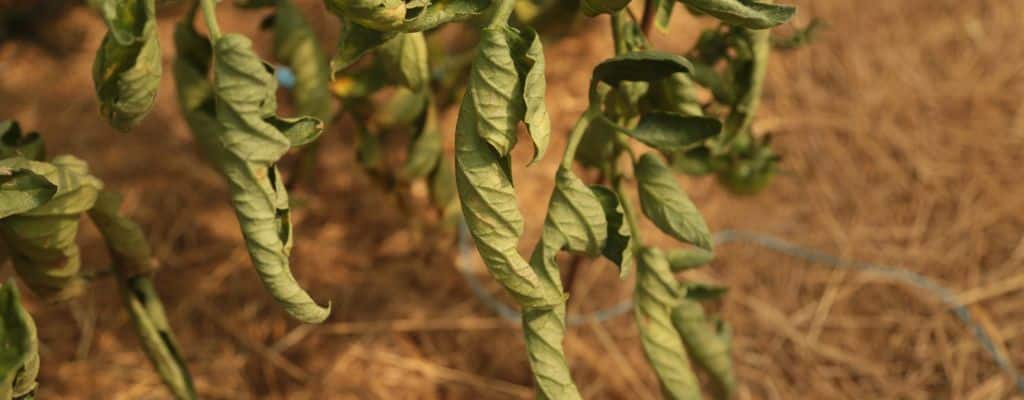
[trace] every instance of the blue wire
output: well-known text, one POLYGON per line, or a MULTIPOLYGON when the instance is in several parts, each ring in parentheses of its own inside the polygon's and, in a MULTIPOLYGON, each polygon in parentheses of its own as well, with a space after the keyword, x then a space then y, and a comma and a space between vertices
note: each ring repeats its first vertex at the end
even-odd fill
MULTIPOLYGON (((738 230, 723 230, 714 235, 715 244, 740 243, 755 244, 773 251, 820 265, 838 269, 845 269, 877 274, 917 287, 932 295, 951 308, 955 316, 972 331, 975 338, 994 361, 1012 380, 1020 393, 1024 394, 1024 379, 1014 364, 998 351, 993 341, 975 319, 972 314, 958 299, 954 292, 925 276, 900 268, 852 260, 845 260, 830 254, 802 247, 768 235, 738 230)), ((475 248, 469 239, 468 228, 462 220, 458 232, 458 241, 460 257, 457 267, 476 297, 489 308, 504 319, 515 322, 520 320, 520 313, 504 303, 489 292, 473 273, 473 266, 468 262, 475 248)), ((625 314, 634 307, 632 301, 627 299, 607 308, 583 315, 568 314, 566 321, 568 326, 574 327, 590 322, 603 322, 625 314)))

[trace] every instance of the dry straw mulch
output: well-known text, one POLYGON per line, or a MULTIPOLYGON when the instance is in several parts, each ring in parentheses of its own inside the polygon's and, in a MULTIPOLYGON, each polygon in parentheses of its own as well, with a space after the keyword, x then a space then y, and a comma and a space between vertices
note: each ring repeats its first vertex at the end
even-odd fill
MULTIPOLYGON (((474 298, 453 268, 452 238, 430 228, 418 233, 399 212, 390 195, 375 188, 352 160, 352 133, 339 124, 326 136, 320 183, 296 193, 294 270, 316 298, 333 300, 335 313, 324 326, 300 326, 286 317, 264 293, 249 264, 221 181, 200 161, 178 112, 171 79, 164 79, 156 110, 133 135, 117 135, 98 118, 89 75, 93 50, 100 39, 101 24, 81 8, 60 21, 60 29, 83 29, 81 48, 59 59, 32 45, 1 46, 0 113, 44 133, 53 152, 82 155, 111 188, 125 192, 128 212, 143 223, 164 266, 157 280, 202 397, 213 399, 494 399, 531 397, 530 377, 518 328, 498 319, 474 298)), ((710 179, 686 179, 686 187, 713 227, 755 230, 850 258, 902 266, 938 280, 956 291, 1011 360, 1024 367, 1024 156, 1024 1, 897 0, 873 2, 802 0, 797 24, 806 24, 813 15, 830 24, 812 47, 774 56, 758 130, 773 132, 786 170, 764 193, 752 198, 731 198, 710 179)), ((718 260, 695 276, 731 286, 730 294, 714 308, 734 327, 734 356, 742 383, 739 399, 1015 399, 1011 384, 948 309, 923 292, 889 280, 823 268, 747 245, 720 246, 718 260)), ((29 300, 44 347, 40 399, 159 399, 167 397, 139 349, 111 282, 103 282, 77 306, 45 306, 29 300)), ((629 316, 573 329, 565 342, 576 379, 587 399, 657 399, 656 381, 643 359, 635 328, 629 316)), ((583 107, 590 66, 611 53, 606 19, 589 20, 581 35, 548 44, 550 109, 557 132, 565 132, 583 107)), ((631 282, 618 282, 611 266, 599 262, 582 269, 569 308, 580 313, 613 304, 631 292, 631 282)), ((517 171, 530 232, 537 233, 556 157, 550 156, 540 166, 517 171)), ((655 36, 656 44, 678 50, 706 23, 677 12, 677 34, 655 36)), ((260 16, 224 7, 223 29, 255 34, 260 16)), ((336 24, 317 1, 304 1, 320 30, 333 39, 336 24)), ((161 38, 169 66, 172 20, 179 12, 171 5, 162 14, 161 38)), ((91 229, 84 230, 85 257, 102 261, 102 244, 91 229)), ((559 154, 563 135, 557 135, 551 154, 559 154)))

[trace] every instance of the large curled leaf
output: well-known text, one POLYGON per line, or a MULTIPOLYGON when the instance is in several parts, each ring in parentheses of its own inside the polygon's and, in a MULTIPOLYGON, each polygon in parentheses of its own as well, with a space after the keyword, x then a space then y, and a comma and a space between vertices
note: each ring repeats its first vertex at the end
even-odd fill
POLYGON ((291 68, 295 75, 295 86, 291 92, 294 99, 296 111, 301 115, 308 115, 327 122, 331 117, 331 96, 329 91, 330 71, 326 56, 322 51, 314 32, 300 11, 291 0, 277 0, 277 13, 274 21, 274 53, 276 58, 291 68))
MULTIPOLYGON (((92 207, 102 183, 90 175, 86 163, 71 156, 58 156, 50 164, 13 158, 0 161, 0 170, 28 170, 35 174, 31 183, 39 186, 18 185, 13 187, 0 184, 0 190, 29 191, 38 194, 47 193, 57 187, 51 198, 38 206, 0 219, 0 235, 7 246, 17 273, 38 296, 48 301, 66 300, 79 294, 85 289, 85 280, 78 274, 81 264, 79 248, 75 241, 78 231, 80 215, 92 207)), ((0 198, 9 197, 0 193, 0 198)))
POLYGON ((390 72, 394 81, 414 91, 419 91, 428 84, 429 76, 429 69, 426 40, 422 32, 400 34, 381 45, 377 53, 383 64, 390 72))
POLYGON ((607 231, 605 244, 602 250, 602 255, 617 265, 620 271, 620 277, 624 277, 628 274, 632 260, 632 250, 630 229, 624 220, 624 211, 615 192, 604 186, 594 185, 589 187, 600 203, 606 218, 607 231))
POLYGON ((683 299, 672 312, 672 323, 681 336, 689 354, 696 365, 708 372, 716 388, 718 399, 727 399, 731 398, 736 388, 736 380, 732 365, 730 353, 730 344, 727 336, 716 331, 706 317, 702 305, 696 301, 688 299, 683 299))
POLYGON ((11 120, 0 121, 0 159, 19 156, 29 160, 40 161, 45 157, 45 147, 41 137, 38 133, 34 132, 26 134, 22 132, 19 124, 15 121, 11 120))
POLYGON ((672 312, 679 306, 682 294, 680 286, 671 273, 668 262, 662 252, 655 248, 639 248, 637 254, 636 287, 634 293, 634 312, 645 354, 660 381, 662 391, 666 398, 676 400, 696 400, 702 398, 698 381, 689 364, 686 349, 672 322, 672 312))
POLYGON ((505 167, 509 152, 514 144, 517 123, 524 118, 526 108, 522 93, 522 86, 508 37, 515 33, 506 26, 493 26, 484 29, 459 113, 455 140, 456 162, 456 184, 467 224, 483 260, 497 280, 525 307, 549 308, 562 303, 562 293, 543 284, 515 247, 523 231, 523 218, 518 209, 509 171, 505 167))
POLYGON ((142 346, 161 378, 177 399, 188 400, 197 398, 191 379, 165 315, 163 306, 149 277, 155 268, 149 244, 139 226, 133 221, 120 213, 121 197, 113 192, 101 190, 94 206, 89 212, 90 219, 94 222, 106 242, 113 264, 113 268, 119 279, 120 290, 127 309, 131 317, 142 346))
POLYGON ((34 322, 31 316, 22 306, 18 289, 13 277, 0 287, 0 399, 4 400, 30 398, 37 387, 36 379, 39 369, 38 341, 34 322))
POLYGON ((686 194, 679 186, 670 169, 655 155, 647 153, 638 160, 635 166, 635 173, 638 184, 639 198, 643 212, 659 229, 678 240, 695 245, 708 251, 712 250, 711 236, 706 223, 698 210, 686 194))
POLYGON ((773 27, 786 22, 796 13, 796 7, 756 2, 749 0, 678 0, 687 6, 716 18, 727 24, 752 29, 764 29, 773 27))
MULTIPOLYGON (((608 229, 607 222, 600 200, 585 184, 568 169, 560 168, 557 173, 554 191, 548 205, 548 211, 540 241, 535 248, 530 261, 531 265, 547 286, 554 287, 558 292, 562 291, 561 279, 555 257, 559 251, 564 250, 581 253, 594 257, 600 255, 605 246, 608 229)), ((570 375, 562 346, 565 332, 564 305, 560 305, 552 309, 524 309, 523 322, 531 364, 537 382, 538 398, 547 399, 579 399, 580 395, 570 375)))
POLYGON ((228 181, 232 200, 249 252, 264 285, 289 314, 304 322, 321 322, 329 315, 330 307, 319 307, 298 284, 290 272, 288 259, 292 238, 287 195, 281 178, 274 164, 291 146, 317 136, 321 124, 315 118, 281 119, 274 116, 276 81, 266 65, 253 54, 249 40, 239 35, 229 34, 220 38, 212 48, 195 32, 190 23, 182 23, 176 28, 175 41, 178 56, 174 67, 180 103, 191 129, 206 157, 228 181), (215 60, 215 88, 205 79, 212 60, 215 60))
POLYGON ((582 0, 580 4, 581 9, 585 15, 593 17, 603 13, 613 13, 624 8, 629 4, 631 0, 582 0))
POLYGON ((99 8, 110 29, 97 52, 93 67, 93 78, 102 113, 113 127, 122 131, 129 131, 153 108, 162 70, 161 53, 157 37, 154 0, 91 0, 95 7, 99 8))

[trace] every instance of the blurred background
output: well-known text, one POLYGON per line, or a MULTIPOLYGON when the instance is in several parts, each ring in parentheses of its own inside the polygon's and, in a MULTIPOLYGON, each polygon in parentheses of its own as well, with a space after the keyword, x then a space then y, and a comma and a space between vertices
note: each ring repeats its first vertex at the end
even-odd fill
MULTIPOLYGON (((99 18, 83 5, 65 2, 2 0, 0 6, 0 117, 18 119, 25 128, 41 132, 52 154, 72 153, 85 159, 110 188, 125 193, 125 210, 142 224, 163 267, 155 279, 201 396, 210 399, 485 399, 532 398, 531 380, 519 327, 501 320, 470 291, 455 265, 478 261, 458 256, 455 235, 432 224, 413 224, 391 194, 375 186, 355 162, 352 128, 343 121, 325 133, 316 178, 293 192, 296 243, 291 263, 297 277, 316 299, 333 301, 334 313, 323 326, 303 326, 288 318, 265 293, 250 265, 221 179, 201 160, 179 112, 170 72, 172 23, 184 12, 184 3, 163 1, 159 11, 165 70, 156 108, 133 134, 116 134, 100 117, 90 77, 92 58, 105 30, 99 18)), ((895 0, 874 2, 796 0, 796 27, 820 17, 827 25, 807 48, 773 54, 755 132, 772 132, 782 171, 765 191, 753 197, 731 196, 710 178, 684 178, 684 186, 714 231, 743 228, 847 258, 897 266, 928 276, 951 289, 974 315, 998 352, 1024 368, 1024 48, 1024 1, 895 0)), ((747 244, 719 245, 716 261, 691 276, 731 287, 728 295, 711 307, 734 328, 733 355, 741 382, 739 399, 1021 399, 1012 383, 964 325, 932 294, 884 277, 827 268, 747 244)), ((43 346, 39 399, 158 399, 169 398, 138 345, 113 283, 101 281, 75 305, 47 306, 25 294, 43 346)), ((591 66, 613 53, 607 16, 577 21, 567 37, 546 39, 549 108, 554 128, 552 149, 542 163, 525 169, 528 146, 517 148, 516 178, 529 232, 522 249, 535 243, 566 132, 585 107, 591 66)), ((586 399, 656 399, 658 383, 645 362, 631 314, 570 329, 565 345, 574 376, 586 399)), ((612 264, 590 262, 579 271, 569 305, 570 313, 585 313, 618 303, 632 293, 632 280, 620 281, 612 264)), ((222 29, 249 34, 268 55, 271 35, 258 29, 266 11, 243 10, 221 5, 222 29)), ((679 51, 689 48, 707 22, 677 10, 671 34, 654 33, 656 47, 679 51)), ((339 25, 318 0, 297 0, 330 53, 339 25)), ((106 264, 102 241, 89 224, 83 224, 84 260, 92 269, 106 264)), ((450 108, 440 116, 450 149, 456 111, 450 108)), ((501 292, 480 267, 474 268, 493 293, 501 292)))

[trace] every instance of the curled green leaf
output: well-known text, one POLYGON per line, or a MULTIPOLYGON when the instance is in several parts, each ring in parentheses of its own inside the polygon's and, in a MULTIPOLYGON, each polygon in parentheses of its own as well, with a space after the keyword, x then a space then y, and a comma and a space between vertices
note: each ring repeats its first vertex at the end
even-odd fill
POLYGON ((423 177, 435 170, 443 155, 443 138, 437 126, 437 119, 435 107, 431 104, 427 104, 416 127, 416 131, 409 147, 405 164, 402 169, 401 174, 408 179, 423 177))
POLYGON ((708 372, 716 389, 716 399, 730 399, 735 392, 737 384, 730 354, 730 345, 728 336, 716 331, 708 320, 700 303, 694 300, 683 299, 672 312, 672 322, 682 338, 688 352, 696 365, 708 372))
POLYGON ((708 251, 712 250, 711 236, 706 223, 698 210, 686 194, 679 186, 670 169, 655 154, 647 153, 640 157, 635 166, 635 173, 638 184, 639 198, 643 212, 660 230, 681 241, 695 245, 708 251))
POLYGON ((304 322, 317 323, 327 318, 331 308, 318 306, 298 284, 290 272, 288 259, 292 241, 288 198, 275 163, 290 147, 311 141, 319 133, 322 124, 313 117, 285 119, 274 116, 276 82, 267 65, 254 54, 249 39, 235 34, 224 35, 211 46, 203 41, 189 23, 181 23, 174 34, 178 57, 174 66, 181 106, 193 133, 207 158, 226 179, 229 185, 232 200, 249 253, 265 287, 290 315, 304 322), (215 79, 213 87, 206 79, 207 71, 212 65, 215 79))
POLYGON ((93 66, 93 78, 102 113, 114 128, 126 132, 139 123, 153 107, 162 71, 161 53, 157 37, 154 0, 93 0, 94 5, 99 8, 110 29, 97 52, 93 66))
POLYGON ((752 29, 767 29, 784 23, 795 15, 795 7, 758 2, 749 0, 678 0, 696 11, 715 17, 727 24, 752 29))
POLYGON ((681 289, 671 272, 668 262, 663 253, 658 249, 645 247, 637 250, 636 287, 634 293, 634 308, 635 316, 645 354, 659 379, 664 396, 669 399, 678 400, 701 399, 701 394, 697 378, 690 366, 685 347, 672 321, 672 312, 681 304, 681 289))
POLYGON ((39 370, 38 342, 35 324, 31 316, 22 306, 18 289, 13 277, 0 287, 0 399, 18 399, 31 398, 37 386, 36 378, 39 370))
POLYGON ((620 55, 602 62, 595 67, 592 79, 592 86, 599 82, 603 82, 615 86, 624 81, 647 82, 659 81, 677 73, 686 73, 692 70, 692 64, 686 59, 680 56, 666 52, 643 50, 645 51, 635 51, 620 55))
MULTIPOLYGON (((55 187, 52 197, 36 207, 0 219, 0 235, 7 246, 17 273, 38 296, 48 301, 60 301, 70 299, 85 290, 85 280, 79 273, 81 265, 79 248, 75 241, 78 232, 80 215, 92 207, 102 183, 89 174, 86 162, 70 156, 60 156, 47 163, 15 158, 0 160, 0 170, 29 171, 34 175, 30 182, 37 187, 25 186, 26 180, 12 187, 0 183, 0 191, 28 191, 36 194, 33 200, 41 199, 40 194, 48 193, 55 187)), ((0 198, 10 197, 0 193, 0 198)))
POLYGON ((113 268, 119 279, 119 285, 124 303, 131 317, 143 349, 165 384, 177 399, 188 400, 197 398, 191 379, 165 315, 164 309, 150 278, 155 266, 149 244, 139 226, 120 212, 121 197, 114 192, 100 191, 94 206, 89 212, 90 217, 104 238, 112 260, 113 268))

